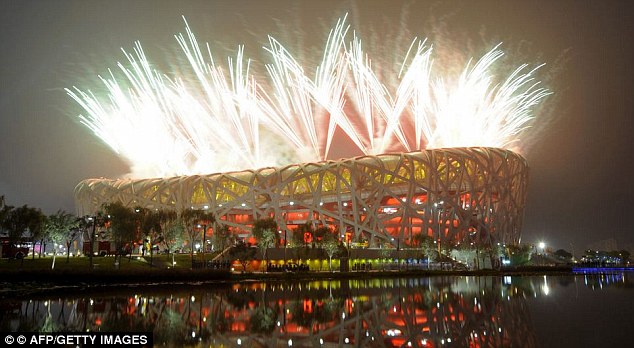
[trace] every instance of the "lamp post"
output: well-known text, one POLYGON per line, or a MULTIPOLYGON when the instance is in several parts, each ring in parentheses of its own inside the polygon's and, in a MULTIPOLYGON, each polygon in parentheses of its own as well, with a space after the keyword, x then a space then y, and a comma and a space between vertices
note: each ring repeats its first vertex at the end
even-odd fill
MULTIPOLYGON (((346 233, 344 231, 344 234, 341 234, 341 241, 343 245, 346 250, 346 260, 344 264, 348 266, 344 266, 346 271, 350 271, 351 259, 350 261, 351 257, 350 244, 346 237, 346 233)), ((340 271, 341 269, 341 263, 340 264, 340 271)), ((341 258, 340 261, 341 262, 341 258)))
POLYGON ((93 261, 94 247, 94 243, 96 224, 96 216, 88 216, 87 220, 92 222, 92 231, 90 235, 90 249, 89 253, 90 267, 91 271, 93 268, 93 261))
MULTIPOLYGON (((287 243, 287 231, 288 230, 284 229, 284 265, 286 265, 287 257, 286 251, 287 243)), ((278 230, 278 235, 279 233, 281 238, 281 236, 282 230, 278 230)))
POLYGON ((196 227, 201 228, 202 226, 202 250, 201 257, 203 264, 203 269, 205 266, 205 255, 206 241, 206 237, 207 225, 206 224, 200 225, 200 224, 196 227))
POLYGON ((444 203, 444 201, 442 201, 434 203, 434 207, 438 209, 438 217, 437 222, 438 220, 438 226, 437 237, 438 235, 437 244, 438 248, 439 262, 441 258, 441 220, 442 206, 444 203))
MULTIPOLYGON (((400 269, 400 249, 400 238, 396 238, 397 244, 396 252, 397 260, 397 267, 399 271, 400 269)), ((391 239, 392 243, 394 240, 393 236, 391 239)))
POLYGON ((543 266, 546 262, 545 257, 545 249, 546 245, 545 242, 541 241, 538 244, 539 250, 540 248, 541 262, 543 266))

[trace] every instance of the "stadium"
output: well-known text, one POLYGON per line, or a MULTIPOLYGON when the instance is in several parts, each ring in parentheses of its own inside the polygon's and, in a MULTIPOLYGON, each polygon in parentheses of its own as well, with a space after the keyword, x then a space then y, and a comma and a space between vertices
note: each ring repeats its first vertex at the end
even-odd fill
POLYGON ((404 247, 415 245, 418 235, 423 234, 445 243, 452 245, 465 241, 485 247, 498 243, 517 244, 519 240, 527 189, 528 167, 524 158, 512 151, 499 148, 473 147, 436 149, 415 152, 386 154, 312 163, 296 164, 278 168, 271 167, 234 172, 149 179, 88 179, 79 183, 75 190, 76 207, 80 215, 93 214, 105 203, 119 201, 130 208, 139 206, 151 209, 209 209, 216 217, 216 228, 226 224, 236 236, 249 238, 252 224, 257 219, 273 217, 282 232, 290 234, 299 226, 310 222, 315 227, 326 226, 338 231, 347 243, 363 241, 373 248, 385 242, 404 247))

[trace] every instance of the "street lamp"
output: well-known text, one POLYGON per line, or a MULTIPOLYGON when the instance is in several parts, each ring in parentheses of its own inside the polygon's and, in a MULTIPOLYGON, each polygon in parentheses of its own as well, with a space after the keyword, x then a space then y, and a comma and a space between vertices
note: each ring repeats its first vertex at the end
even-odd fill
POLYGON ((90 245, 89 257, 90 263, 90 269, 93 269, 93 264, 94 244, 95 235, 96 223, 96 216, 88 216, 86 219, 87 221, 92 223, 92 231, 90 235, 90 241, 89 245, 90 245))
MULTIPOLYGON (((92 224, 92 229, 90 232, 90 249, 89 253, 90 265, 91 270, 93 267, 93 259, 95 246, 96 230, 97 224, 101 227, 109 221, 113 217, 110 215, 105 215, 105 216, 98 212, 96 215, 90 215, 83 217, 87 223, 92 224)), ((100 234, 101 238, 103 238, 103 230, 100 234)))
MULTIPOLYGON (((286 251, 287 245, 287 231, 288 230, 284 229, 284 265, 286 265, 287 257, 286 251)), ((280 234, 280 239, 281 237, 282 230, 278 230, 278 234, 280 234)))
POLYGON ((203 267, 205 267, 204 262, 205 264, 205 257, 206 241, 206 237, 207 225, 205 224, 202 225, 198 224, 197 227, 200 228, 202 227, 202 252, 201 256, 203 263, 203 267))
MULTIPOLYGON (((400 238, 396 238, 397 244, 396 252, 397 262, 397 267, 400 271, 400 262, 401 264, 399 249, 400 251, 400 238)), ((396 239, 392 237, 391 240, 392 242, 396 239)))
POLYGON ((442 207, 444 203, 445 202, 441 200, 440 202, 436 202, 434 203, 434 207, 438 209, 438 217, 437 222, 438 220, 438 229, 437 233, 438 237, 437 242, 438 248, 439 262, 441 258, 441 219, 442 207))

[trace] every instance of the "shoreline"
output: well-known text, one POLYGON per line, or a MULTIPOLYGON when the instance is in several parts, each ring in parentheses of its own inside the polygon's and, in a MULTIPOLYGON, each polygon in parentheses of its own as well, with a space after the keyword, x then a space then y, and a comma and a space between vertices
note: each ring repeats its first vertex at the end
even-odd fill
POLYGON ((322 271, 290 272, 263 272, 233 273, 227 270, 157 269, 140 272, 135 270, 57 270, 14 270, 0 272, 2 278, 0 292, 0 301, 5 300, 44 296, 67 295, 120 292, 127 292, 131 289, 153 289, 157 291, 166 291, 166 285, 178 285, 185 288, 212 287, 223 287, 238 283, 288 281, 335 280, 381 278, 425 277, 484 276, 502 277, 507 276, 536 276, 547 275, 570 276, 587 272, 634 271, 634 267, 606 268, 578 268, 570 266, 561 267, 543 266, 527 266, 497 270, 488 269, 476 270, 385 270, 337 272, 322 271))

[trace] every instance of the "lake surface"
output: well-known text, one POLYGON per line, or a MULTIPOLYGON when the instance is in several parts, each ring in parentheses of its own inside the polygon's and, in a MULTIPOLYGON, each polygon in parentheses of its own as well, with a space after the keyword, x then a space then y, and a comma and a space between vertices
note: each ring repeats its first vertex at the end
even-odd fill
POLYGON ((153 332, 154 344, 172 346, 193 345, 235 347, 571 347, 613 347, 630 345, 634 337, 634 289, 631 272, 614 272, 555 276, 472 277, 462 276, 303 281, 299 282, 257 282, 217 284, 164 284, 148 287, 70 289, 52 294, 0 300, 0 332, 39 331, 107 332, 136 331, 153 332))

